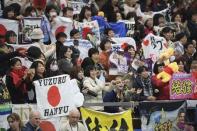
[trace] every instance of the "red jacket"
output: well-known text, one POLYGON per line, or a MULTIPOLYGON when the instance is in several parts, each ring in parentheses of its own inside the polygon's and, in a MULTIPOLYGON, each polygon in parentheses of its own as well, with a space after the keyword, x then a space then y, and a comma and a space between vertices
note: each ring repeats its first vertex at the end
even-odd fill
POLYGON ((153 77, 152 75, 152 84, 154 88, 159 90, 159 96, 156 98, 159 100, 169 100, 170 98, 170 97, 169 82, 166 83, 162 82, 159 78, 158 80, 156 76, 158 75, 154 75, 153 77))

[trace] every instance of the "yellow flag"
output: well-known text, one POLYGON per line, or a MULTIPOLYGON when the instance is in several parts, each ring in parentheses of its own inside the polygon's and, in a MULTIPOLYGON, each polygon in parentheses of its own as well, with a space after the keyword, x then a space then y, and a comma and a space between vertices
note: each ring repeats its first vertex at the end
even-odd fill
POLYGON ((87 128, 90 131, 133 131, 133 126, 132 121, 131 110, 129 110, 119 113, 107 113, 96 111, 90 109, 84 108, 81 107, 80 110, 82 115, 82 119, 84 124, 87 128))

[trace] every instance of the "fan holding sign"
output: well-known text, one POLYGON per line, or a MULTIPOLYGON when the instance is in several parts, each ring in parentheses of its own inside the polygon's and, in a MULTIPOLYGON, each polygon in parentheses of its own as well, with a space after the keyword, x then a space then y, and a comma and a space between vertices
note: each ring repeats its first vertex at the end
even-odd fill
POLYGON ((74 107, 78 107, 82 105, 84 100, 84 96, 81 94, 78 86, 76 80, 72 79, 72 81, 68 75, 61 75, 59 76, 58 76, 42 79, 35 81, 34 82, 36 89, 37 100, 38 108, 43 118, 47 118, 61 116, 68 115, 69 111, 73 109, 74 107))
POLYGON ((144 54, 145 59, 151 58, 152 60, 152 61, 156 62, 161 52, 163 52, 163 50, 167 49, 166 45, 167 45, 166 39, 162 37, 156 36, 151 33, 147 35, 144 39, 142 43, 143 54, 144 54))
POLYGON ((109 59, 110 65, 109 74, 112 75, 117 75, 124 74, 128 72, 128 68, 127 59, 125 55, 124 54, 124 50, 122 48, 123 46, 119 44, 113 44, 112 47, 112 53, 110 55, 109 59))

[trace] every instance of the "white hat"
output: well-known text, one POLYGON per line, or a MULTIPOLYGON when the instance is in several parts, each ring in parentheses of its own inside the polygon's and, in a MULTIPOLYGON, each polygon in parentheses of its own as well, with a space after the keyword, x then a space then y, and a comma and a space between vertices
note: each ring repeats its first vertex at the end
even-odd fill
POLYGON ((150 15, 144 15, 143 18, 142 17, 144 24, 148 19, 152 19, 154 18, 150 15))
POLYGON ((37 28, 33 29, 33 30, 30 35, 30 38, 33 39, 43 39, 44 37, 43 32, 40 28, 37 28))

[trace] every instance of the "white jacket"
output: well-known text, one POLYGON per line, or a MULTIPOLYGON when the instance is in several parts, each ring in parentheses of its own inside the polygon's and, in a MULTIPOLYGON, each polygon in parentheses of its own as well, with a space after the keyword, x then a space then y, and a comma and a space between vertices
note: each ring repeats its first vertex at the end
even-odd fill
POLYGON ((76 127, 71 127, 72 126, 68 123, 70 122, 68 122, 64 124, 60 127, 60 131, 75 131, 75 128, 76 128, 77 131, 87 131, 83 124, 79 122, 78 123, 76 127))
MULTIPOLYGON (((114 88, 113 87, 112 85, 108 86, 105 86, 105 83, 104 83, 98 79, 96 78, 95 80, 89 77, 85 77, 84 81, 83 82, 83 87, 88 89, 96 93, 97 93, 97 97, 92 96, 88 94, 83 95, 85 96, 85 102, 88 103, 102 103, 103 101, 102 93, 103 89, 105 91, 110 91, 114 88)), ((89 107, 96 110, 103 110, 103 107, 89 107)))

